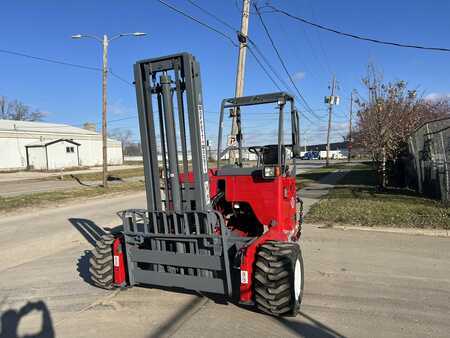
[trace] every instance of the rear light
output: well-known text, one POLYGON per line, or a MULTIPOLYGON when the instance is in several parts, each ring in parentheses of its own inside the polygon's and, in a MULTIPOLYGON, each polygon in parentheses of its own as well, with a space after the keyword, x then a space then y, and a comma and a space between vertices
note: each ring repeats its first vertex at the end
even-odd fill
POLYGON ((267 166, 263 168, 263 178, 270 179, 280 176, 280 167, 278 166, 267 166))

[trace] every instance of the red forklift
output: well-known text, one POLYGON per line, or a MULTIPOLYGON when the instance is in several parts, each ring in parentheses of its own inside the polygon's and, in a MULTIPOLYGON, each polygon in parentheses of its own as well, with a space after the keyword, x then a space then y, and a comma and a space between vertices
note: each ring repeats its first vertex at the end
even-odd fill
POLYGON ((294 316, 298 313, 303 295, 304 277, 303 261, 299 243, 302 221, 302 203, 297 194, 296 175, 296 159, 300 157, 299 136, 299 120, 293 97, 283 92, 224 99, 221 106, 215 168, 208 168, 208 160, 202 92, 199 64, 191 54, 183 53, 136 62, 134 66, 135 82, 146 185, 147 209, 126 210, 119 213, 123 221, 123 230, 105 235, 96 243, 90 263, 91 279, 97 286, 107 289, 136 286, 169 287, 223 295, 245 305, 254 305, 262 312, 277 316, 294 316), (277 143, 260 146, 243 146, 241 119, 244 109, 262 105, 274 105, 277 113, 277 143), (235 142, 223 142, 224 120, 235 114, 238 132, 235 142), (254 161, 246 160, 250 155, 254 161))

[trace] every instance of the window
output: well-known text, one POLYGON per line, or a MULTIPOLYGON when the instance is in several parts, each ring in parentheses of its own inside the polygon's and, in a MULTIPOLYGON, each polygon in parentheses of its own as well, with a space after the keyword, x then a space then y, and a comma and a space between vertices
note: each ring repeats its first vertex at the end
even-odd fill
POLYGON ((66 147, 66 153, 74 153, 74 147, 66 147))

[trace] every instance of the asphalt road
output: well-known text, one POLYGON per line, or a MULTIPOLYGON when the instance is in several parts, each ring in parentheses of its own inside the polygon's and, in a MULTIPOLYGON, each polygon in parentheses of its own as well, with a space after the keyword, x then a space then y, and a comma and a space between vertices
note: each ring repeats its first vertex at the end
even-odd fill
MULTIPOLYGON (((48 180, 29 180, 21 181, 3 182, 1 183, 0 197, 11 197, 31 194, 45 192, 52 192, 62 190, 70 190, 76 188, 93 187, 97 187, 101 185, 102 181, 78 181, 70 179, 65 179, 64 181, 48 180)), ((135 177, 124 178, 123 181, 131 182, 135 181, 144 180, 144 176, 137 176, 135 177)), ((120 184, 122 181, 113 180, 108 183, 111 185, 120 184)))
POLYGON ((3 218, 0 223, 0 307, 3 338, 40 331, 42 321, 48 334, 55 333, 57 337, 158 337, 163 336, 186 337, 343 337, 445 337, 450 331, 450 260, 449 239, 445 238, 323 228, 305 224, 302 245, 305 267, 305 292, 301 315, 295 318, 277 319, 242 308, 218 298, 201 297, 195 293, 170 291, 153 288, 135 288, 123 291, 111 292, 98 289, 89 284, 87 265, 91 243, 104 228, 119 225, 119 219, 113 214, 120 209, 144 206, 144 193, 106 199, 97 199, 70 206, 36 211, 29 214, 3 218))
MULTIPOLYGON (((49 172, 45 171, 34 171, 20 170, 22 171, 4 172, 0 171, 0 182, 6 182, 19 181, 41 179, 62 175, 60 171, 53 171, 49 172)), ((62 172, 63 175, 67 176, 71 174, 75 174, 94 173, 103 171, 100 165, 99 167, 90 167, 86 169, 80 169, 70 170, 62 172)), ((141 163, 134 165, 120 165, 108 166, 108 172, 112 172, 117 170, 130 169, 142 167, 141 163)))

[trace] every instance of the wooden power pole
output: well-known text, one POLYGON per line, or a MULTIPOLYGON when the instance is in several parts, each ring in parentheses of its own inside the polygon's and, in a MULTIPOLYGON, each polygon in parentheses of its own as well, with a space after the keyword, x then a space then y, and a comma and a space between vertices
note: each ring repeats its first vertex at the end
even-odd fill
POLYGON ((107 169, 108 171, 107 164, 107 85, 108 63, 108 47, 109 41, 106 33, 103 37, 103 65, 102 88, 102 144, 103 166, 103 187, 107 189, 107 169))
POLYGON ((335 75, 333 75, 331 87, 331 96, 327 97, 326 98, 325 102, 329 104, 329 110, 327 136, 326 158, 326 165, 328 168, 329 164, 330 141, 331 122, 333 107, 334 104, 338 104, 338 98, 334 96, 335 92, 336 82, 335 75))
MULTIPOLYGON (((239 50, 237 70, 236 81, 235 93, 235 97, 240 97, 243 95, 244 85, 245 65, 247 46, 247 39, 249 24, 250 4, 250 0, 243 0, 242 14, 241 25, 241 29, 239 33, 239 50)), ((238 108, 232 110, 232 118, 231 135, 229 142, 228 142, 230 146, 235 146, 238 140, 236 139, 241 136, 238 133, 238 120, 240 112, 238 108)), ((236 159, 237 152, 233 149, 230 153, 230 161, 234 163, 236 159)))

